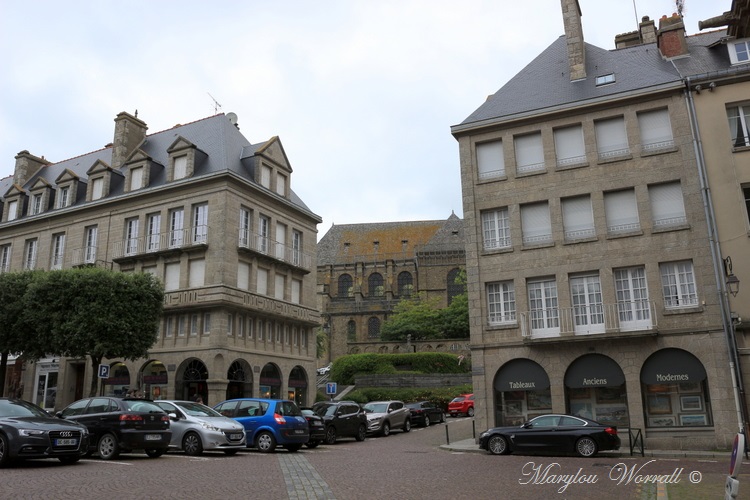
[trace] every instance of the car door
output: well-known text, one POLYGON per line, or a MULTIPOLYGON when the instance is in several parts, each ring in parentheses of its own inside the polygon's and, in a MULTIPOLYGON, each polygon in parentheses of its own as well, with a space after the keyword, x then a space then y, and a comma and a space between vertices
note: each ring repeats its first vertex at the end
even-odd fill
POLYGON ((404 408, 403 403, 399 402, 391 402, 389 405, 388 412, 391 417, 391 424, 392 428, 400 428, 404 426, 406 418, 410 418, 410 412, 404 408))
POLYGON ((577 418, 568 416, 563 416, 560 421, 556 435, 556 446, 558 451, 573 451, 575 448, 575 443, 582 434, 586 426, 586 422, 577 418))
POLYGON ((358 429, 361 421, 357 414, 359 409, 357 405, 345 404, 340 407, 341 415, 339 419, 342 423, 342 428, 341 435, 350 436, 356 435, 358 429))
POLYGON ((520 428, 512 434, 512 440, 515 448, 519 450, 524 450, 531 451, 536 450, 540 451, 555 448, 556 436, 557 427, 560 419, 559 415, 548 415, 535 418, 525 426, 520 428))
POLYGON ((108 398, 99 397, 97 398, 92 398, 89 403, 79 421, 88 427, 90 432, 95 438, 93 443, 97 443, 101 436, 109 432, 114 432, 119 440, 119 429, 116 425, 115 419, 112 412, 116 409, 117 405, 108 398))
POLYGON ((191 424, 187 421, 184 413, 174 404, 162 401, 154 401, 157 405, 170 415, 170 427, 172 434, 170 445, 177 448, 181 448, 182 444, 182 439, 185 433, 191 424))

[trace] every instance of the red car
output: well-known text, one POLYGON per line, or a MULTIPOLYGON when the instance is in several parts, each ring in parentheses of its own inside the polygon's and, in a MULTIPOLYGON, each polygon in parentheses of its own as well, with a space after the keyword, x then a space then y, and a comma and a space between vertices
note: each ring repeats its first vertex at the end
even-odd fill
POLYGON ((474 417, 474 393, 470 394, 463 394, 453 399, 448 405, 448 412, 451 417, 456 417, 460 414, 464 414, 470 417, 474 417))

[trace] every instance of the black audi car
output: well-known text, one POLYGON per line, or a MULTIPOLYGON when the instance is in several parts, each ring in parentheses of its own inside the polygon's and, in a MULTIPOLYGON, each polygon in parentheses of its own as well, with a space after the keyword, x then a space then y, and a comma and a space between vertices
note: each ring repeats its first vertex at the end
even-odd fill
POLYGON ((85 426, 69 421, 55 418, 36 405, 20 399, 8 398, 0 398, 0 468, 15 460, 30 458, 57 458, 60 462, 68 464, 77 462, 86 452, 89 444, 89 434, 85 426))
POLYGON ((102 460, 116 459, 120 453, 126 453, 135 450, 143 450, 151 458, 159 457, 166 452, 171 440, 170 419, 168 414, 152 401, 134 398, 104 397, 93 397, 82 399, 73 403, 55 416, 81 423, 88 428, 90 436, 89 453, 97 452, 102 460))
POLYGON ((575 453, 583 457, 592 457, 599 451, 620 449, 620 440, 616 427, 607 425, 585 418, 559 414, 549 414, 536 417, 520 426, 491 428, 480 435, 479 447, 497 456, 513 452, 575 453))

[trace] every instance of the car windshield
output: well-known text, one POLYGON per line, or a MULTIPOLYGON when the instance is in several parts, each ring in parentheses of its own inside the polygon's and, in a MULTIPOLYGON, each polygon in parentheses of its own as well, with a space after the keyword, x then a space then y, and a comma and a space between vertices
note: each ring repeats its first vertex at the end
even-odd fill
POLYGON ((189 416, 200 417, 224 417, 221 414, 213 409, 201 404, 192 402, 179 402, 181 403, 174 403, 189 416))
POLYGON ((18 400, 14 401, 8 400, 0 400, 0 417, 50 417, 50 415, 41 409, 24 401, 18 400))
POLYGON ((364 405, 363 409, 367 412, 378 413, 387 413, 388 403, 378 403, 374 404, 369 402, 368 404, 364 405))
POLYGON ((462 396, 460 396, 455 398, 450 402, 456 403, 463 402, 465 398, 462 396))
POLYGON ((337 411, 338 407, 337 405, 320 405, 315 410, 318 415, 323 416, 331 416, 335 415, 336 411, 337 411))
POLYGON ((303 416, 300 410, 296 404, 290 401, 282 401, 277 404, 276 409, 276 413, 286 416, 303 416))
POLYGON ((123 403, 126 409, 132 411, 136 412, 151 413, 165 413, 159 406, 154 403, 149 401, 135 400, 123 400, 123 403))

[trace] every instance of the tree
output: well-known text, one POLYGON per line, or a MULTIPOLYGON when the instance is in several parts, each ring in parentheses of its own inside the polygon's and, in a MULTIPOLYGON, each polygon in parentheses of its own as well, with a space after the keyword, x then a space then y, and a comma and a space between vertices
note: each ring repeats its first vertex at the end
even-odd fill
POLYGON ((9 354, 19 354, 24 352, 24 340, 30 337, 26 333, 22 322, 24 314, 24 303, 23 298, 29 283, 32 281, 35 273, 30 271, 22 272, 0 273, 0 396, 4 396, 5 379, 9 354))
POLYGON ((327 351, 328 335, 323 328, 318 328, 316 332, 316 358, 319 359, 325 355, 327 351))
MULTIPOLYGON (((97 268, 83 268, 43 273, 31 282, 25 295, 26 321, 40 341, 37 345, 29 345, 29 354, 39 358, 47 353, 71 357, 90 357, 93 374, 97 374, 102 358, 121 358, 133 360, 147 356, 149 350, 157 340, 164 295, 163 288, 156 278, 147 273, 123 273, 97 268)), ((97 376, 93 376, 90 389, 90 396, 96 396, 99 380, 97 376)))
POLYGON ((412 340, 421 340, 440 337, 442 329, 440 322, 440 314, 437 304, 438 299, 428 299, 423 295, 401 300, 395 305, 393 313, 381 326, 381 340, 396 341, 406 341, 409 334, 412 340))

